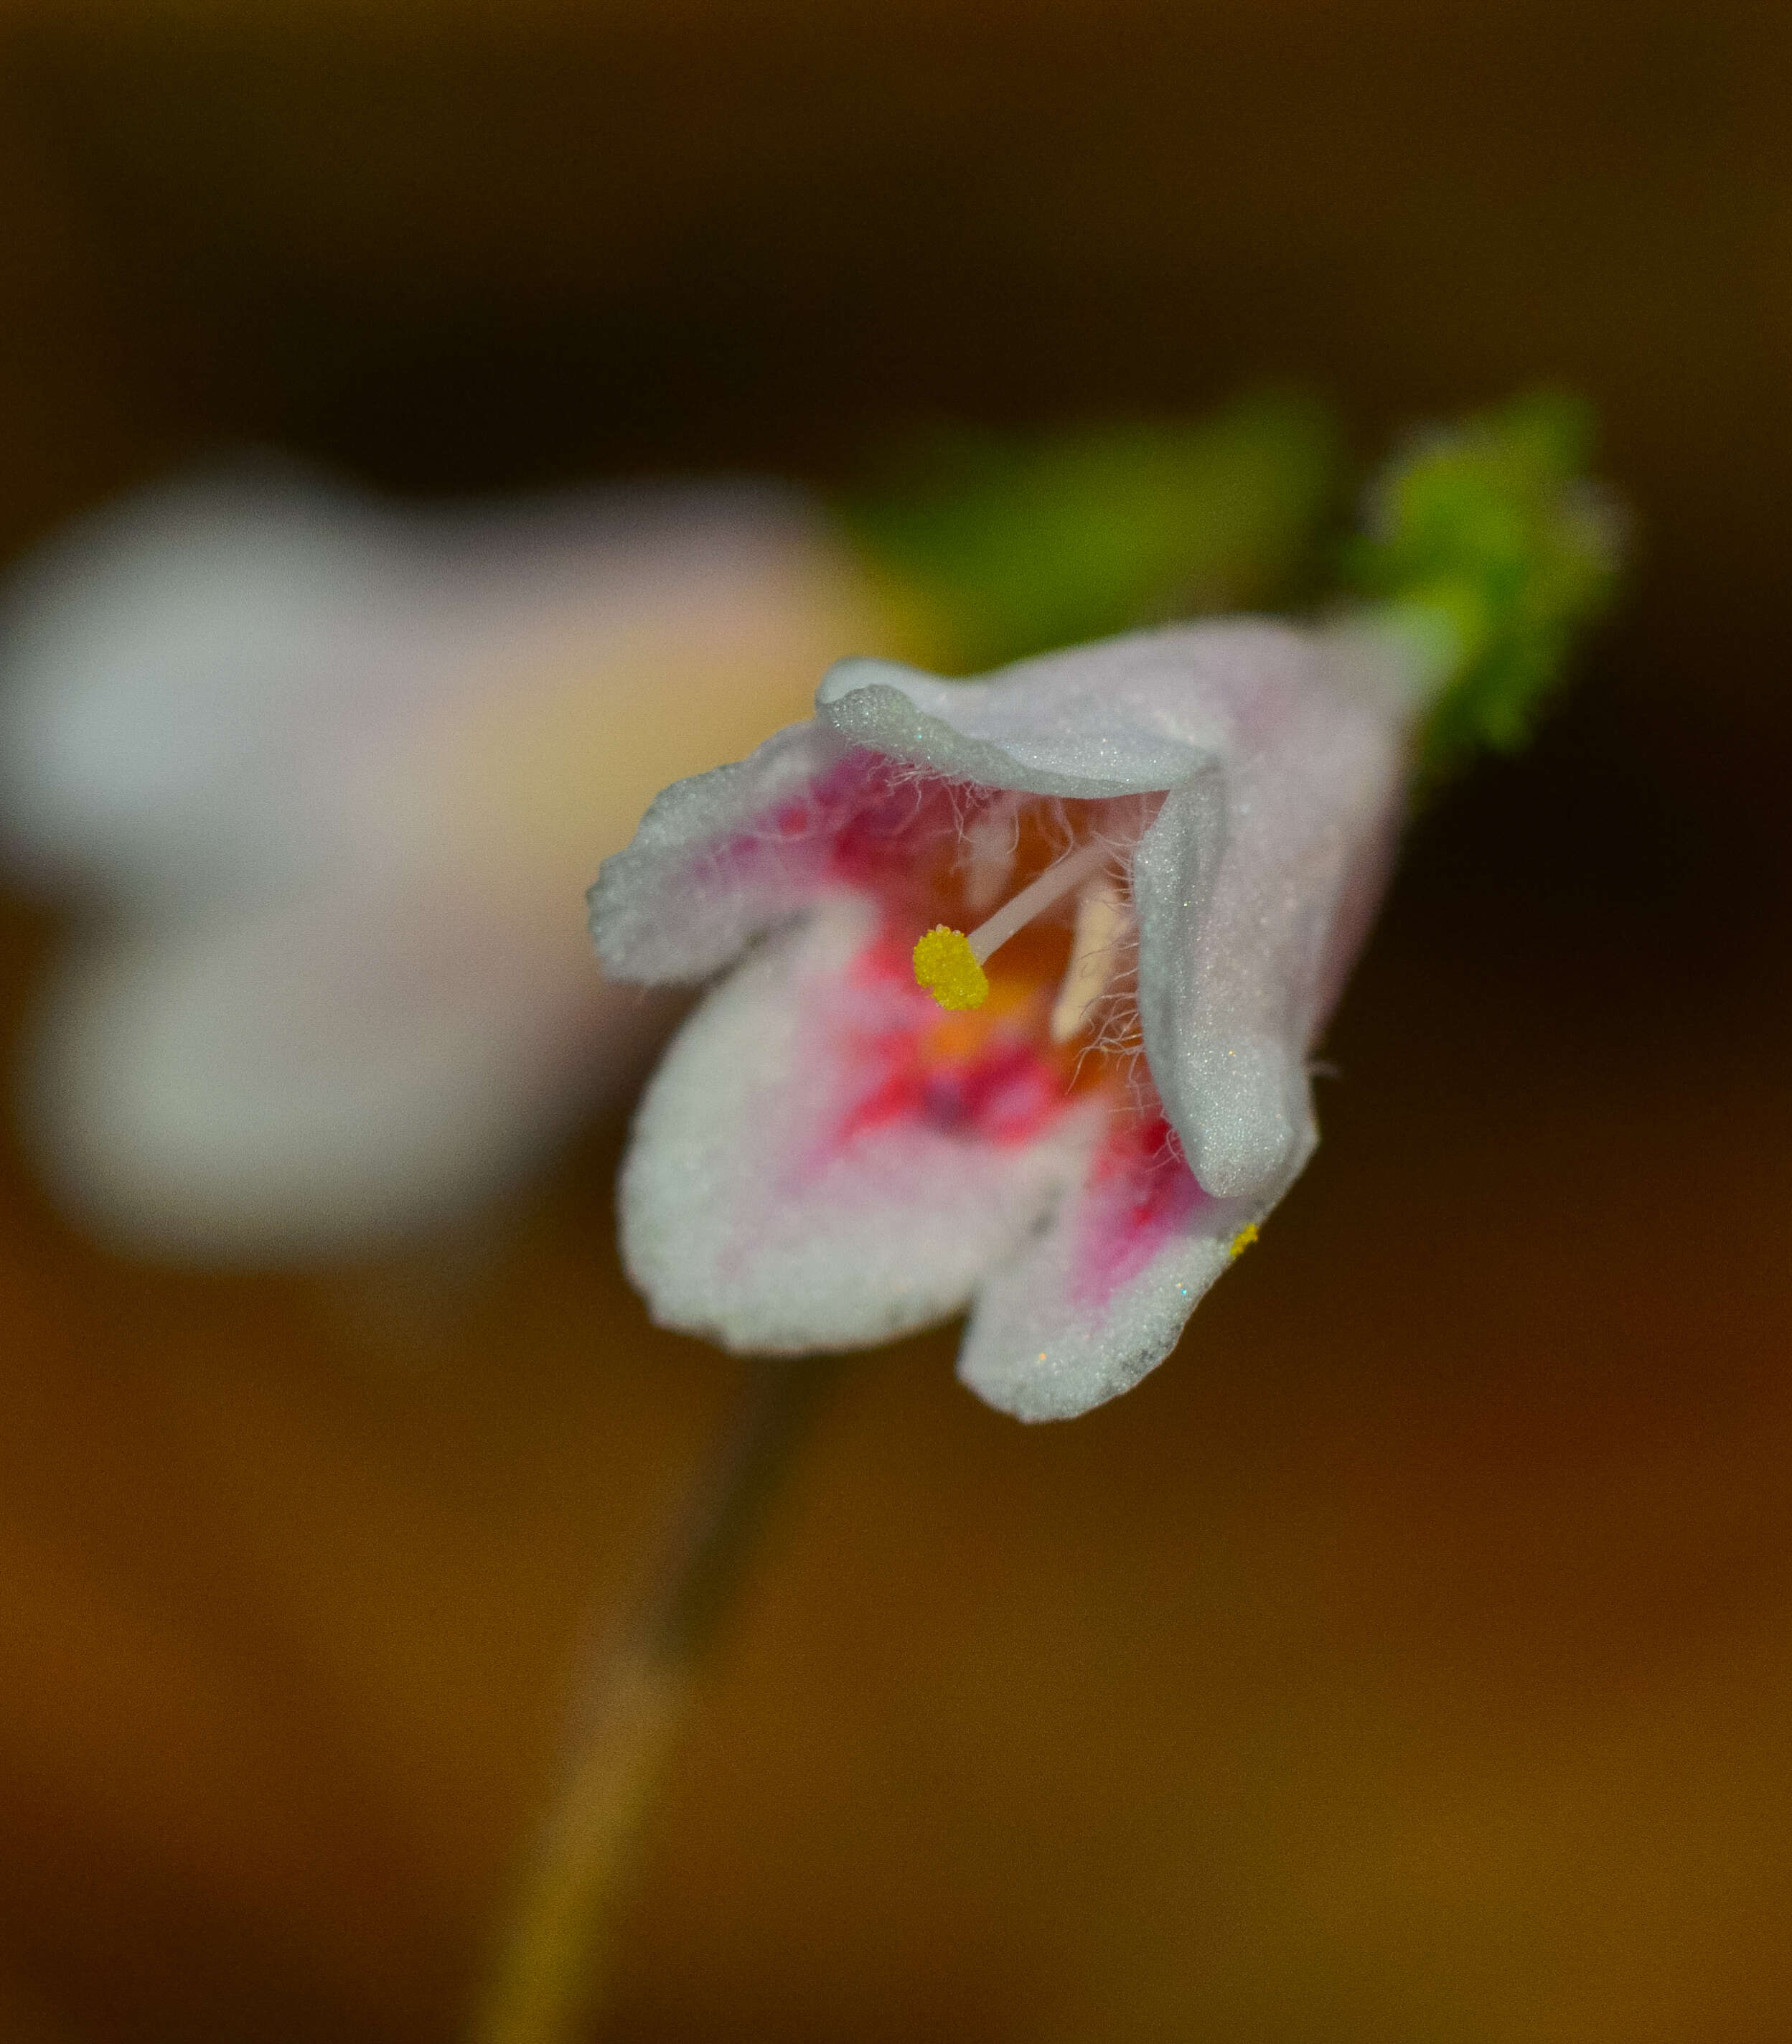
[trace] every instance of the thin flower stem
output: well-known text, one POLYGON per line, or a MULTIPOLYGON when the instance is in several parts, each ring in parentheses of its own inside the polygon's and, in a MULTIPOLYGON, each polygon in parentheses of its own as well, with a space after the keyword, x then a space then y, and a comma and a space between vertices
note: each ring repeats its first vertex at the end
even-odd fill
POLYGON ((578 2044, 591 2036, 605 1999, 620 1914, 627 1900, 640 1836, 670 1756, 694 1704, 704 1657, 743 1574, 754 1535, 827 1369, 823 1363, 755 1361, 687 1497, 680 1525, 620 1640, 596 1662, 574 1726, 568 1763, 524 1876, 470 2037, 472 2044, 578 2044))

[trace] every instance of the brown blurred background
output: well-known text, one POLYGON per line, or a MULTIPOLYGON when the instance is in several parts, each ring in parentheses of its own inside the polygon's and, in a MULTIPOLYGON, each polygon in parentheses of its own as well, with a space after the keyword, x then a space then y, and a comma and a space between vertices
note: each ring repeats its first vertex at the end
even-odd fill
MULTIPOLYGON (((272 438, 401 492, 443 493, 647 470, 768 467, 830 481, 908 424, 1195 410, 1264 376, 1303 378, 1341 402, 1365 451, 1395 426, 1558 377, 1592 396, 1640 527, 1633 587, 1575 702, 1522 763, 1485 767, 1429 815, 1332 1041, 1320 1158, 1169 1365, 1130 1397, 1071 1427, 1023 1431, 954 1387, 943 1338, 867 1358, 837 1389, 779 1510, 657 1824, 627 1938, 617 2037, 1467 2044, 1764 2044, 1792 2035, 1792 1089, 1786 1039, 1787 497, 1792 474, 1792 13, 1751 5, 961 0, 910 6, 201 5, 15 10, 0 29, 0 541, 16 551, 74 510, 223 441, 272 438)), ((610 1247, 608 1130, 478 1243, 332 1278, 205 1278, 112 1259, 56 1217, 15 1158, 0 1197, 0 2035, 29 2039, 424 2040, 451 2036, 511 1860, 548 1778, 578 1641, 620 1593, 728 1385, 721 1358, 647 1328, 610 1247)), ((16 1016, 51 932, 21 905, 4 916, 6 1014, 16 1016)))

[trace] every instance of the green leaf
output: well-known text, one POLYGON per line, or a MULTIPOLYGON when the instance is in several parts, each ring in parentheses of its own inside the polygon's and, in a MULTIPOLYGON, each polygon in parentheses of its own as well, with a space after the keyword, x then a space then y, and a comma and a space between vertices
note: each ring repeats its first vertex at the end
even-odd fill
POLYGON ((842 505, 849 528, 876 567, 915 593, 938 624, 952 664, 973 673, 1042 651, 1199 613, 1279 606, 1313 593, 1321 530, 1341 498, 1341 442, 1331 413, 1314 400, 1271 394, 1245 398, 1199 424, 1131 422, 1022 437, 960 432, 938 435, 914 450, 881 486, 842 505))

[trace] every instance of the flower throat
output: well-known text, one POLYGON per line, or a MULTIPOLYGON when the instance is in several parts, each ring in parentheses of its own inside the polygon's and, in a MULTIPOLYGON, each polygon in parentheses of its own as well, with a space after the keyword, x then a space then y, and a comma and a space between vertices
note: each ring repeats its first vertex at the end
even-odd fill
MULTIPOLYGON (((1073 896, 1076 904, 1069 954, 1051 1009, 1048 1031, 1053 1043, 1065 1045, 1082 1032, 1110 986, 1130 933, 1130 916, 1120 874, 1121 847, 1101 838, 1074 843, 968 932, 941 922, 923 933, 913 947, 914 978, 945 1010, 959 1012, 980 1008, 991 993, 986 962, 1001 947, 1073 896)), ((983 818, 966 833, 971 855, 966 904, 999 893, 1011 870, 1012 855, 992 842, 1004 824, 1014 827, 1015 805, 1007 814, 983 818)))

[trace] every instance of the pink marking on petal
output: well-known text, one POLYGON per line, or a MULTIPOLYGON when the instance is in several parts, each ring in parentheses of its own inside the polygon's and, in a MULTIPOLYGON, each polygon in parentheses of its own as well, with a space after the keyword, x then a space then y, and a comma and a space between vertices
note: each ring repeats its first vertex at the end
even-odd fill
POLYGON ((812 1001, 808 1009, 826 1039, 817 1051, 817 1072, 830 1071, 839 1105, 825 1139, 828 1155, 837 1155, 873 1132, 908 1125, 915 1133, 1011 1149, 1036 1140, 1069 1109, 1074 1099, 1063 1058, 1047 1042, 1030 1006, 994 1018, 946 1016, 914 982, 905 945, 888 931, 861 951, 827 999, 812 1001))
POLYGON ((837 1126, 835 1141, 843 1148, 868 1132, 904 1122, 931 1133, 1004 1147, 1019 1147, 1034 1140, 1065 1113, 1073 1103, 1058 1066, 1024 1039, 994 1032, 970 1053, 941 1051, 934 1017, 922 1016, 916 1026, 880 1035, 858 1037, 850 1053, 859 1082, 837 1126))
POLYGON ((1211 1201, 1196 1181, 1167 1121, 1158 1113, 1142 1120, 1117 1117, 1098 1152, 1083 1193, 1073 1268, 1073 1295, 1084 1310, 1103 1309, 1115 1293, 1142 1272, 1172 1238, 1186 1231, 1190 1220, 1211 1201))
POLYGON ((888 898, 911 898, 924 891, 942 862, 950 863, 959 840, 961 808, 977 795, 934 776, 920 775, 866 748, 849 753, 800 793, 785 797, 702 855, 708 878, 723 885, 737 884, 771 866, 792 879, 818 883, 826 879, 888 898))
MULTIPOLYGON (((862 747, 849 752, 805 788, 755 817, 712 855, 726 881, 758 869, 819 891, 832 884, 881 904, 881 930, 840 975, 797 993, 819 1032, 812 1056, 815 1083, 833 1096, 819 1144, 797 1168, 819 1169, 875 1132, 905 1128, 917 1136, 1015 1149, 1036 1141, 1073 1108, 1107 1093, 1116 1118, 1088 1191, 1091 1282, 1103 1297, 1147 1262, 1156 1243, 1179 1225, 1199 1193, 1161 1118, 1146 1123, 1121 1107, 1119 1085, 1099 1057, 1051 1043, 1046 1023, 1062 960, 1027 959, 1019 939, 998 1002, 970 1014, 946 1016, 915 982, 911 955, 915 933, 962 910, 965 833, 996 804, 1034 863, 1055 856, 1065 818, 1050 804, 1028 825, 1009 793, 926 774, 862 747)), ((1129 830, 1138 828, 1139 804, 1088 806, 1092 826, 1123 809, 1129 830)), ((1069 945, 1068 931, 1044 935, 1045 947, 1069 945)))

